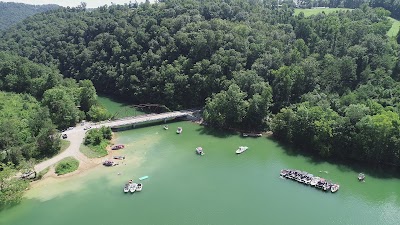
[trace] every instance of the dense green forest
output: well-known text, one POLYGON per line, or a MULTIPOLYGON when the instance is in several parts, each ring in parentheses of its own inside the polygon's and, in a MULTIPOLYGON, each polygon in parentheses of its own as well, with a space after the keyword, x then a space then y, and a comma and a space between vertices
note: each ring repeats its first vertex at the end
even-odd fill
POLYGON ((54 4, 44 5, 32 5, 20 3, 8 2, 0 2, 0 30, 4 30, 9 27, 21 21, 26 18, 35 14, 59 8, 59 6, 54 4))
POLYGON ((204 107, 204 119, 210 126, 246 130, 272 130, 277 139, 293 145, 297 149, 311 152, 323 156, 400 165, 400 130, 399 109, 400 85, 399 43, 385 34, 391 28, 390 12, 381 8, 371 8, 365 4, 354 10, 306 17, 301 13, 295 17, 293 8, 286 4, 278 7, 276 1, 246 0, 164 0, 154 4, 147 3, 105 6, 88 12, 84 7, 66 8, 35 15, 1 34, 0 49, 18 54, 36 63, 44 64, 53 70, 59 70, 66 79, 59 81, 62 85, 49 86, 50 90, 42 83, 36 88, 26 88, 37 83, 14 74, 2 77, 1 90, 29 93, 39 99, 42 105, 48 107, 50 119, 59 127, 65 127, 88 115, 93 104, 92 98, 86 98, 74 90, 83 89, 90 93, 96 92, 88 81, 73 81, 89 79, 98 90, 135 103, 159 103, 175 109, 198 107, 204 107), (71 109, 79 105, 81 110, 71 109), (63 107, 71 110, 58 110, 63 107), (24 82, 30 85, 19 85, 24 82))

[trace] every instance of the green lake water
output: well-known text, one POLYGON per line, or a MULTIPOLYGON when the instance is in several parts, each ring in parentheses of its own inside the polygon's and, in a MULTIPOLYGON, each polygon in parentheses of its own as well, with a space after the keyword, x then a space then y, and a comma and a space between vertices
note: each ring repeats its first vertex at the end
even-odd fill
POLYGON ((373 175, 364 167, 367 176, 365 182, 358 182, 357 175, 361 168, 357 168, 323 162, 317 162, 308 157, 289 154, 277 143, 264 137, 258 138, 246 138, 223 132, 216 132, 190 122, 170 122, 168 130, 164 130, 162 125, 149 126, 117 133, 117 142, 125 144, 126 148, 115 153, 127 156, 118 166, 107 168, 100 165, 86 172, 71 177, 44 181, 42 186, 29 190, 23 202, 15 207, 0 212, 0 225, 80 225, 133 224, 158 225, 213 224, 217 225, 248 224, 323 224, 329 225, 338 224, 353 225, 400 224, 400 180, 391 176, 385 178, 373 175), (303 170, 339 183, 341 187, 337 194, 327 193, 292 181, 279 178, 279 171, 284 168, 290 168, 303 170), (149 175, 149 179, 143 180, 143 191, 138 193, 123 193, 123 185, 131 178, 138 183, 138 177, 149 175), (250 148, 241 155, 236 155, 235 150, 243 144, 250 148), (203 147, 205 155, 200 157, 194 153, 197 146, 203 147), (183 127, 182 135, 175 134, 178 126, 183 127))

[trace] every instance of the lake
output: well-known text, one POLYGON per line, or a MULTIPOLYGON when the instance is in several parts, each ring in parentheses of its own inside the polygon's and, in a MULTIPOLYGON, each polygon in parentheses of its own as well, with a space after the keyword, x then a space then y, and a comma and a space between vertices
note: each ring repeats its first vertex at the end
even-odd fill
MULTIPOLYGON (((137 223, 161 225, 174 224, 214 224, 219 225, 230 224, 356 224, 398 224, 400 220, 400 180, 393 175, 382 176, 374 170, 355 165, 346 165, 330 163, 295 154, 266 137, 254 138, 246 138, 228 132, 216 131, 190 122, 180 121, 168 122, 169 130, 163 130, 163 124, 157 124, 116 133, 116 142, 127 146, 122 150, 114 151, 112 155, 124 155, 127 159, 119 161, 119 165, 111 168, 100 165, 92 169, 70 177, 46 179, 27 192, 22 203, 12 208, 0 212, 0 225, 10 225, 133 224, 137 223), (284 168, 299 169, 341 184, 338 193, 325 192, 293 181, 280 178, 279 173, 284 168), (146 175, 150 177, 143 182, 143 191, 136 193, 123 193, 123 186, 130 178, 139 183, 138 178, 146 175), (249 146, 248 150, 239 155, 235 154, 236 149, 241 145, 249 146), (195 155, 195 149, 198 145, 203 148, 205 156, 195 155), (363 171, 366 175, 365 182, 359 182, 356 175, 363 171), (182 135, 175 134, 177 127, 183 127, 182 135)), ((108 107, 119 107, 109 102, 108 107)))

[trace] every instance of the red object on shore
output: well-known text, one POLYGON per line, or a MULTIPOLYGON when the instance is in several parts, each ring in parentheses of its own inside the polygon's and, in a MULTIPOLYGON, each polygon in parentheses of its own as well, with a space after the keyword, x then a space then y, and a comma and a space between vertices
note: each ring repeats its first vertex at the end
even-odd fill
POLYGON ((112 147, 112 150, 117 150, 125 148, 124 147, 124 145, 120 144, 122 145, 116 145, 112 147))

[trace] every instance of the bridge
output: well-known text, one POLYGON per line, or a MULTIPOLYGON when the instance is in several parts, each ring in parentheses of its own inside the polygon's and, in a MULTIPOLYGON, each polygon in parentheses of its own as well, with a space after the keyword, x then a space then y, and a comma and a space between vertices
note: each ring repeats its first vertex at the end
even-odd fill
POLYGON ((136 124, 147 122, 163 121, 165 122, 168 120, 172 119, 185 117, 190 116, 192 116, 194 112, 193 110, 182 110, 184 111, 179 111, 169 112, 157 114, 146 114, 137 116, 127 117, 115 120, 109 121, 105 121, 98 123, 96 123, 94 127, 99 127, 104 126, 112 128, 116 128, 120 127, 131 126, 135 127, 136 124))

